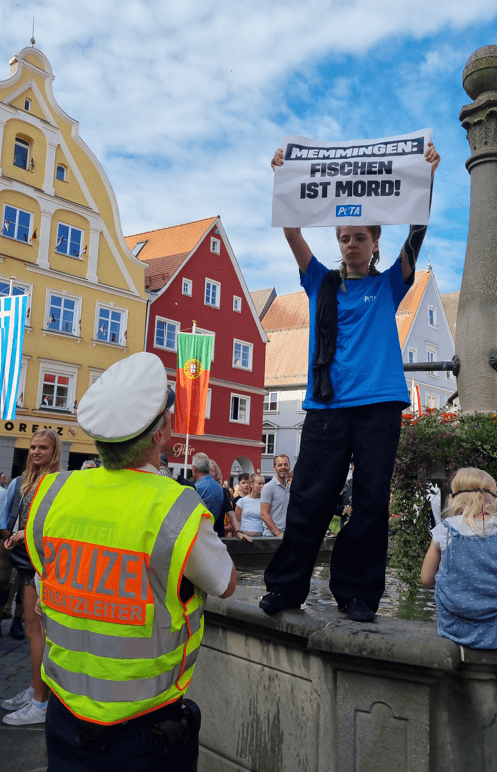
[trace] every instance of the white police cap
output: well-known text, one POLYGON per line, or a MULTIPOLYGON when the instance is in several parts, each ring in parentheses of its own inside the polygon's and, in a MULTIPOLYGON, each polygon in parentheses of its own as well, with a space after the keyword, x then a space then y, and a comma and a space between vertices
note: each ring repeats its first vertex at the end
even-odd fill
POLYGON ((145 352, 139 352, 110 366, 89 389, 80 401, 77 414, 77 420, 82 429, 93 438, 105 442, 121 442, 135 438, 153 428, 165 410, 171 407, 174 401, 174 392, 168 385, 166 372, 163 364, 158 356, 145 352))

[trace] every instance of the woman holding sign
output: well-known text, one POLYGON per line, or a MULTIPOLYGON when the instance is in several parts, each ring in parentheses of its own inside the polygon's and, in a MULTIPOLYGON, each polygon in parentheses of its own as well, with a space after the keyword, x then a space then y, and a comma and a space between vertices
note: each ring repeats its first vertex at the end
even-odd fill
MULTIPOLYGON (((351 455, 354 459, 352 517, 337 536, 330 566, 330 588, 341 610, 355 621, 372 621, 384 591, 388 528, 388 510, 391 480, 400 432, 402 410, 410 404, 404 373, 395 316, 396 310, 414 280, 415 266, 427 227, 413 225, 394 265, 382 273, 378 272, 380 226, 339 226, 336 233, 342 257, 340 270, 329 270, 314 257, 299 228, 284 228, 285 236, 300 268, 300 279, 309 299, 310 327, 308 382, 304 408, 307 412, 302 432, 300 452, 294 472, 284 538, 265 573, 268 594, 260 602, 261 608, 270 615, 287 608, 299 608, 307 597, 316 557, 347 475, 351 455)), ((432 178, 441 158, 431 142, 424 155, 432 170, 432 178)), ((273 170, 283 164, 283 152, 280 148, 271 163, 273 170)))

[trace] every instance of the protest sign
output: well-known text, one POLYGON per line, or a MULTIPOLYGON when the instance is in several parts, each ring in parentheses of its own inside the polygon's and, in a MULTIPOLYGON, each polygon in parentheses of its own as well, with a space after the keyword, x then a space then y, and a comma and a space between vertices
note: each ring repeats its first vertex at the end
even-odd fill
POLYGON ((284 165, 276 168, 274 181, 272 227, 307 227, 349 225, 428 224, 431 175, 431 166, 423 156, 433 132, 430 128, 409 134, 374 140, 333 141, 327 142, 300 137, 287 137, 283 138, 284 165))

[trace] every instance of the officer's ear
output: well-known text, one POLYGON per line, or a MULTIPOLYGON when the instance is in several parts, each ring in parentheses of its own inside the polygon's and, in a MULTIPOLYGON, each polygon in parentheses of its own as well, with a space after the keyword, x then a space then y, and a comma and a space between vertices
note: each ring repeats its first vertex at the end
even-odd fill
POLYGON ((166 410, 164 414, 163 421, 160 427, 156 430, 152 436, 153 441, 155 444, 162 445, 169 439, 170 433, 169 429, 170 425, 170 411, 166 410))

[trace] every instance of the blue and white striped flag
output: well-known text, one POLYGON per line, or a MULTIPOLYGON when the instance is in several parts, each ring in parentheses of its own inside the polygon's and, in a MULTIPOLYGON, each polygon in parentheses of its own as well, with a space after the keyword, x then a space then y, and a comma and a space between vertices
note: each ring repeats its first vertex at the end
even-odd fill
POLYGON ((0 413, 2 420, 15 420, 17 395, 22 363, 22 356, 27 303, 27 295, 0 297, 0 381, 1 385, 0 404, 0 413))

